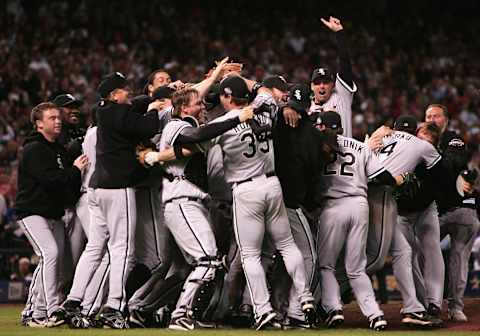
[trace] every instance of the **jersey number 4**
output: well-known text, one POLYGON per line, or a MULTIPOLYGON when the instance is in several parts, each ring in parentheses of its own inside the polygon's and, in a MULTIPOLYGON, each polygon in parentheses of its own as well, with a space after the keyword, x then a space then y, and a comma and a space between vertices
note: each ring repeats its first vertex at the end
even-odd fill
MULTIPOLYGON (((257 151, 257 142, 255 137, 254 134, 250 133, 244 133, 241 138, 241 142, 248 141, 248 146, 250 150, 242 153, 246 158, 250 158, 254 157, 257 151)), ((268 139, 264 141, 258 141, 258 149, 263 153, 268 153, 270 149, 270 147, 268 139)))
POLYGON ((324 175, 334 175, 338 173, 343 176, 352 176, 354 175, 352 171, 349 171, 348 167, 353 165, 356 161, 355 156, 351 153, 347 153, 335 152, 331 160, 325 165, 324 170, 324 175), (339 172, 337 165, 335 165, 338 158, 341 162, 339 172))
POLYGON ((394 142, 382 148, 380 151, 381 154, 386 154, 384 155, 388 156, 392 154, 395 147, 397 143, 398 142, 394 142))

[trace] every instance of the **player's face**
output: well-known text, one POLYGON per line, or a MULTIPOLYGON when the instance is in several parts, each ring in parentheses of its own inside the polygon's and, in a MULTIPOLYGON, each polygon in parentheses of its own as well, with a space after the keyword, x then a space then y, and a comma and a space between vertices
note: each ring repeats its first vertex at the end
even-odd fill
POLYGON ((57 109, 49 109, 44 111, 41 120, 36 121, 37 130, 47 136, 54 139, 60 135, 62 127, 62 120, 60 111, 57 109))
POLYGON ((425 121, 428 122, 432 122, 438 126, 442 132, 443 132, 446 128, 448 121, 442 109, 438 107, 430 107, 426 112, 425 121))
POLYGON ((277 103, 286 102, 288 99, 288 92, 285 92, 280 90, 276 88, 273 88, 272 91, 273 96, 275 100, 277 103))
POLYGON ((198 119, 200 116, 200 114, 204 108, 203 107, 203 103, 200 98, 196 95, 194 96, 193 96, 188 105, 183 108, 183 110, 184 114, 192 116, 198 119))
POLYGON ((76 125, 80 122, 79 115, 80 115, 80 111, 76 108, 73 108, 65 107, 63 108, 62 109, 65 122, 69 124, 76 125))
POLYGON ((152 83, 152 92, 158 88, 159 87, 167 85, 171 83, 171 78, 169 74, 165 72, 160 72, 156 74, 152 83))
POLYGON ((326 79, 319 78, 317 79, 311 83, 311 88, 314 93, 316 103, 324 103, 329 99, 332 94, 334 85, 334 82, 326 79))
POLYGON ((114 90, 111 94, 111 99, 116 102, 120 104, 130 104, 131 102, 131 93, 130 88, 126 87, 124 88, 119 88, 114 90))

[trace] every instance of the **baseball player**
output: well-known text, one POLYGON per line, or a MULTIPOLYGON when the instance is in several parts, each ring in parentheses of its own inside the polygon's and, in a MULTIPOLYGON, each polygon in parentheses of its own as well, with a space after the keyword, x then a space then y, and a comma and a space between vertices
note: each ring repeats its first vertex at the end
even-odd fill
POLYGON ((327 111, 319 114, 319 127, 321 131, 330 130, 337 131, 338 149, 334 156, 325 166, 323 172, 323 183, 322 194, 324 203, 318 226, 318 262, 320 267, 322 295, 322 306, 328 315, 326 322, 329 327, 334 327, 344 321, 340 296, 340 290, 335 275, 335 268, 342 249, 345 248, 345 267, 349 281, 362 312, 368 318, 370 328, 374 330, 382 330, 386 328, 387 322, 375 299, 375 295, 370 281, 365 271, 367 260, 365 252, 368 228, 368 221, 367 182, 375 179, 378 183, 386 185, 396 185, 397 181, 386 170, 368 146, 351 138, 341 136, 342 130, 340 115, 333 111, 327 111))
MULTIPOLYGON (((221 264, 217 255, 217 249, 214 236, 210 226, 207 211, 202 202, 209 196, 205 191, 204 177, 201 176, 207 171, 197 172, 200 176, 188 176, 188 166, 197 164, 195 160, 205 161, 204 155, 200 154, 189 158, 184 158, 164 164, 166 172, 171 175, 169 179, 164 177, 163 200, 165 207, 165 223, 175 239, 177 244, 194 267, 186 281, 170 323, 169 328, 176 330, 192 330, 197 326, 201 326, 194 304, 201 290, 201 285, 213 281, 216 270, 221 264)), ((217 136, 252 117, 252 110, 246 110, 237 117, 233 117, 222 122, 200 127, 194 124, 202 109, 202 105, 198 93, 195 89, 185 89, 175 94, 173 98, 174 111, 173 118, 163 130, 159 149, 167 149, 171 147, 182 146, 201 142, 217 136)))
MULTIPOLYGON (((256 319, 255 328, 259 330, 268 327, 281 327, 274 321, 277 317, 271 306, 263 267, 260 262, 261 251, 264 235, 267 233, 282 256, 289 274, 292 278, 297 300, 301 303, 303 312, 313 312, 313 299, 306 281, 302 255, 294 243, 282 195, 281 186, 274 172, 273 145, 270 134, 272 122, 276 112, 276 104, 270 88, 261 87, 252 105, 258 108, 267 104, 271 106, 267 111, 260 110, 255 117, 255 123, 243 123, 215 139, 214 144, 221 144, 224 155, 225 177, 228 183, 232 183, 234 229, 253 306, 256 319), (256 128, 257 134, 252 129, 256 128)), ((234 76, 223 80, 220 85, 220 100, 227 113, 213 122, 219 122, 239 115, 241 108, 247 104, 249 95, 247 84, 241 77, 234 76)), ((305 319, 301 311, 292 316, 305 319)))
POLYGON ((87 244, 85 255, 87 267, 84 271, 86 276, 91 277, 103 258, 107 244, 110 252, 111 268, 109 283, 109 292, 107 302, 100 315, 100 322, 104 325, 114 328, 126 328, 128 325, 123 315, 126 302, 126 296, 125 287, 129 272, 133 266, 136 217, 135 197, 133 187, 144 175, 143 171, 135 156, 136 139, 153 136, 158 130, 159 124, 157 112, 145 115, 131 111, 130 94, 125 77, 119 73, 114 73, 105 77, 98 87, 98 91, 103 99, 100 103, 96 113, 98 121, 95 170, 90 180, 89 207, 92 218, 89 233, 90 239, 87 244))
MULTIPOLYGON (((429 174, 433 176, 440 176, 440 165, 436 165, 441 161, 441 156, 431 144, 418 138, 411 134, 400 131, 389 132, 384 128, 380 128, 377 133, 372 134, 372 137, 368 140, 371 147, 375 147, 375 143, 380 146, 378 153, 380 160, 388 170, 395 176, 401 174, 413 172, 418 165, 424 164, 429 174)), ((394 273, 402 295, 403 305, 401 312, 403 316, 402 321, 403 323, 415 325, 440 325, 441 321, 434 319, 426 313, 426 307, 418 300, 415 288, 412 269, 412 248, 405 235, 406 229, 403 225, 397 225, 397 219, 395 219, 393 236, 390 248, 390 252, 393 258, 393 265, 394 273)), ((390 210, 395 210, 395 217, 397 216, 396 201, 394 206, 389 204, 390 210)), ((373 218, 372 222, 383 221, 379 218, 373 218)), ((376 201, 380 200, 385 205, 385 200, 375 198, 376 201)), ((396 123, 398 128, 403 123, 396 123)), ((382 193, 385 191, 379 190, 375 191, 382 193)), ((381 215, 381 212, 375 215, 381 215)))
POLYGON ((61 117, 59 109, 53 103, 42 103, 33 108, 31 115, 31 121, 34 125, 36 131, 25 141, 24 153, 19 165, 18 190, 16 201, 16 211, 19 222, 40 261, 35 271, 30 289, 29 302, 33 302, 33 312, 23 311, 24 314, 32 314, 28 325, 34 327, 50 327, 59 325, 65 322, 65 312, 60 307, 59 278, 63 256, 65 234, 64 229, 64 223, 60 220, 64 213, 65 201, 71 198, 70 192, 80 187, 80 176, 88 161, 84 154, 75 160, 72 167, 68 167, 64 147, 55 142, 61 131, 61 117))
MULTIPOLYGON (((444 188, 437 199, 439 209, 441 234, 442 238, 449 234, 451 241, 451 247, 448 260, 448 317, 455 321, 464 322, 469 320, 463 311, 463 297, 468 276, 468 263, 473 243, 480 226, 476 211, 476 198, 471 184, 460 175, 462 171, 467 172, 469 159, 464 140, 454 132, 448 130, 449 115, 446 107, 437 103, 427 106, 425 120, 436 124, 441 130, 440 140, 438 148, 444 157, 443 164, 448 173, 440 180, 444 188), (457 179, 462 187, 456 188, 457 179)), ((439 308, 435 312, 439 314, 439 308)))
MULTIPOLYGON (((335 33, 339 55, 339 71, 335 76, 328 68, 318 68, 313 71, 311 79, 311 86, 314 96, 310 109, 309 114, 316 114, 326 110, 338 112, 342 119, 342 123, 346 137, 352 137, 352 112, 351 107, 354 93, 357 91, 357 87, 353 80, 352 68, 344 31, 340 20, 334 17, 330 17, 328 21, 322 18, 322 23, 335 33)), ((311 117, 315 120, 315 115, 311 117)))

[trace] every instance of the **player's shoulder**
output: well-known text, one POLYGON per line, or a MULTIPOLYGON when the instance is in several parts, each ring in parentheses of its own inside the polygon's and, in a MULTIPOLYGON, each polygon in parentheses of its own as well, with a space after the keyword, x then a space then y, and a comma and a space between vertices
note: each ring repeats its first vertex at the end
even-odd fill
POLYGON ((259 92, 255 98, 252 103, 252 106, 257 107, 261 106, 262 104, 277 105, 273 96, 270 92, 265 90, 266 91, 263 91, 259 92))
POLYGON ((240 109, 236 109, 229 111, 221 116, 218 117, 211 121, 214 122, 219 122, 227 120, 233 118, 237 117, 240 115, 241 111, 240 109))
POLYGON ((344 148, 348 148, 353 149, 358 151, 362 151, 363 149, 367 149, 369 148, 365 143, 360 141, 353 138, 347 137, 342 135, 338 135, 337 138, 338 145, 344 148))

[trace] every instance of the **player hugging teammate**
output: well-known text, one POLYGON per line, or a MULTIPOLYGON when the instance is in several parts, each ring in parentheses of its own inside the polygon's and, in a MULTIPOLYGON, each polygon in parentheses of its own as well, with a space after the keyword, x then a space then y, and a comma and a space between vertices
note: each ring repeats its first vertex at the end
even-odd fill
POLYGON ((241 76, 242 65, 223 59, 198 83, 172 82, 169 74, 161 69, 151 72, 143 94, 134 97, 126 76, 117 72, 105 76, 96 90, 101 98, 93 112, 92 124, 87 131, 78 124, 78 111, 82 104, 71 94, 57 96, 52 103, 43 103, 32 109, 33 132, 26 142, 19 168, 17 207, 19 221, 40 260, 34 275, 21 323, 31 327, 54 327, 67 322, 73 328, 105 327, 119 329, 134 327, 163 327, 185 331, 229 325, 259 329, 312 329, 323 325, 333 329, 344 322, 343 303, 351 290, 371 330, 382 331, 388 326, 368 276, 382 268, 389 253, 402 299, 401 322, 411 326, 442 326, 441 315, 444 287, 448 294, 448 318, 464 322, 463 301, 470 250, 479 225, 475 210, 474 171, 469 171, 464 141, 448 129, 448 112, 444 106, 433 104, 426 109, 426 122, 417 127, 417 121, 410 116, 398 117, 393 128, 382 126, 363 143, 352 138, 351 105, 356 88, 344 29, 339 19, 332 17, 321 22, 336 35, 339 57, 338 74, 322 66, 313 71, 310 83, 289 83, 281 76, 273 74, 260 83, 241 76), (447 285, 443 286, 445 270, 440 247, 440 237, 450 236, 447 285), (64 268, 65 258, 75 271, 64 268))

